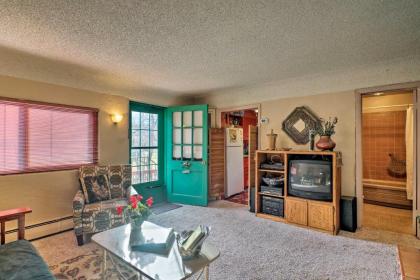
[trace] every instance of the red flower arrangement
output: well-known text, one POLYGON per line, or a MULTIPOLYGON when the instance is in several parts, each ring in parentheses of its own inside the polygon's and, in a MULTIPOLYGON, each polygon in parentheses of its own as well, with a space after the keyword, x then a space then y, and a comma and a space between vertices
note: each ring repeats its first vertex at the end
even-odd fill
POLYGON ((129 204, 127 207, 123 206, 117 206, 116 209, 118 215, 122 215, 125 212, 129 212, 127 213, 131 220, 131 222, 136 222, 137 220, 141 220, 143 221, 147 219, 147 218, 151 213, 150 208, 153 204, 153 197, 149 197, 145 202, 145 203, 142 202, 143 198, 143 196, 138 194, 139 195, 134 195, 130 196, 129 200, 129 204))

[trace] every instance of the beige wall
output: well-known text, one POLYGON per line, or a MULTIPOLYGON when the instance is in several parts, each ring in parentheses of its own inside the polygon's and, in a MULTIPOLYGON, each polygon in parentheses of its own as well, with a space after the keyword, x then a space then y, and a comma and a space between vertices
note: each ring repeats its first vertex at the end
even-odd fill
POLYGON ((269 133, 272 128, 278 135, 277 147, 289 147, 300 150, 307 150, 310 145, 301 145, 295 144, 291 138, 287 136, 281 128, 283 120, 297 107, 302 106, 306 106, 312 110, 318 117, 327 118, 337 116, 339 120, 336 129, 336 133, 333 138, 337 145, 335 150, 342 152, 343 159, 342 176, 342 195, 355 195, 355 97, 353 92, 342 92, 343 93, 317 95, 305 97, 280 99, 261 103, 261 117, 269 117, 269 123, 262 125, 260 129, 261 135, 261 148, 266 148, 268 144, 265 135, 269 133))
MULTIPOLYGON (((116 164, 128 162, 128 98, 103 94, 60 86, 7 77, 0 75, 0 97, 8 97, 80 106, 99 108, 99 162, 103 164, 116 164), (124 115, 123 121, 115 126, 110 119, 110 113, 119 113, 124 115)), ((29 225, 72 215, 72 200, 78 188, 77 173, 74 169, 73 171, 63 171, 16 175, 0 176, 0 210, 24 206, 30 206, 34 212, 28 216, 27 223, 29 225)), ((10 223, 8 227, 9 229, 14 225, 10 223)))
POLYGON ((311 96, 329 93, 335 93, 351 91, 364 88, 418 81, 420 76, 420 56, 415 56, 402 59, 383 62, 375 64, 365 65, 350 69, 344 69, 340 71, 322 72, 309 75, 285 79, 259 84, 216 90, 198 95, 195 99, 195 104, 207 103, 216 108, 221 108, 242 106, 259 103, 264 101, 275 100, 282 98, 293 98, 299 96, 311 96))
MULTIPOLYGON (((342 176, 342 195, 346 195, 355 196, 355 95, 353 91, 346 92, 342 92, 312 96, 278 99, 250 105, 236 107, 242 109, 247 108, 258 108, 260 113, 259 117, 266 117, 270 120, 268 124, 260 125, 259 132, 259 138, 261 143, 260 148, 265 149, 268 144, 266 134, 270 133, 271 129, 278 134, 277 143, 277 147, 290 147, 296 150, 307 150, 310 145, 298 145, 289 137, 285 133, 282 129, 282 122, 296 107, 305 106, 309 108, 319 117, 326 119, 337 116, 339 120, 336 129, 336 133, 333 138, 337 145, 335 150, 342 152, 343 159, 342 176)), ((233 110, 235 107, 216 108, 217 126, 220 127, 220 113, 227 110, 233 110)))

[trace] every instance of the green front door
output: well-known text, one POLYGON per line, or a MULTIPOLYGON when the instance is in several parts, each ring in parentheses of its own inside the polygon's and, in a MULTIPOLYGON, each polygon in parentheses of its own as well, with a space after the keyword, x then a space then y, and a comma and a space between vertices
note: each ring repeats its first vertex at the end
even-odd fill
POLYGON ((208 195, 208 156, 207 152, 208 140, 208 109, 207 105, 192 105, 190 106, 184 106, 167 108, 165 112, 165 126, 166 130, 165 139, 166 175, 167 197, 170 202, 174 202, 186 204, 206 206, 208 195))
POLYGON ((130 162, 132 166, 132 185, 145 199, 152 196, 156 203, 165 201, 164 170, 164 108, 130 101, 129 135, 130 149, 130 162))

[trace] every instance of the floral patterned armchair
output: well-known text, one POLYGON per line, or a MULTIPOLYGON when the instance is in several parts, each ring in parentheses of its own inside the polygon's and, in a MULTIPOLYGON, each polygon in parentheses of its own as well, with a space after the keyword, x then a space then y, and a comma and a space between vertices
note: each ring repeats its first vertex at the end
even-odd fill
POLYGON ((100 232, 109 229, 128 223, 128 218, 117 214, 116 206, 128 206, 128 201, 130 196, 137 193, 131 185, 131 165, 120 165, 98 166, 90 165, 80 167, 79 172, 79 177, 81 188, 76 194, 73 200, 73 215, 75 235, 79 246, 83 245, 84 241, 84 235, 100 232))

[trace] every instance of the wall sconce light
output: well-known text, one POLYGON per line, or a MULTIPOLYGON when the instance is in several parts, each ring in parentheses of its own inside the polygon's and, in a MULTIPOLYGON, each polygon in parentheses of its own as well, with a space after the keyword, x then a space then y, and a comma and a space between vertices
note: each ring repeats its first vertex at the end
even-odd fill
POLYGON ((111 119, 114 124, 117 124, 122 121, 123 117, 123 115, 115 113, 116 114, 112 114, 111 117, 111 119))

